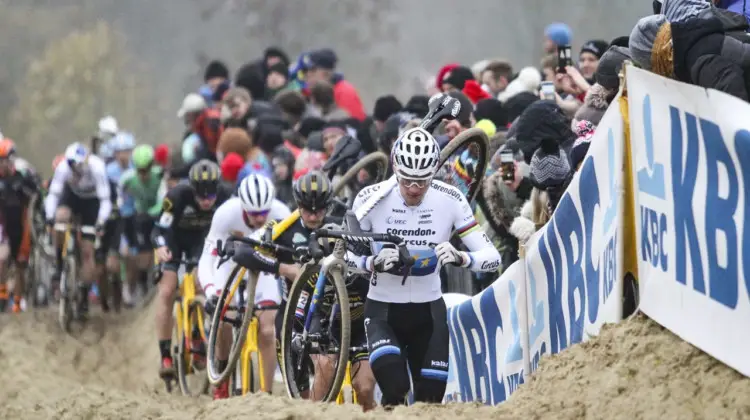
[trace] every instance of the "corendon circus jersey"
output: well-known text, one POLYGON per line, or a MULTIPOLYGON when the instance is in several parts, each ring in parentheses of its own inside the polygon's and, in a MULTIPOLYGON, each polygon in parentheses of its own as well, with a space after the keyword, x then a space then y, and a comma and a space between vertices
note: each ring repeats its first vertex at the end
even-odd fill
MULTIPOLYGON (((352 206, 354 211, 377 195, 382 195, 374 207, 359 220, 361 228, 366 231, 394 234, 404 238, 408 249, 415 262, 407 279, 402 286, 403 274, 395 273, 373 273, 367 299, 392 303, 416 303, 431 302, 441 298, 442 294, 437 258, 434 251, 435 246, 449 240, 454 229, 470 251, 468 255, 471 261, 468 268, 474 271, 495 271, 500 265, 499 255, 476 221, 468 201, 458 189, 441 181, 433 180, 421 203, 416 206, 407 206, 400 194, 398 186, 388 180, 361 190, 352 206)), ((371 262, 374 257, 355 257, 356 268, 371 270, 371 262)), ((377 255, 383 245, 375 242, 372 247, 373 255, 377 255)))

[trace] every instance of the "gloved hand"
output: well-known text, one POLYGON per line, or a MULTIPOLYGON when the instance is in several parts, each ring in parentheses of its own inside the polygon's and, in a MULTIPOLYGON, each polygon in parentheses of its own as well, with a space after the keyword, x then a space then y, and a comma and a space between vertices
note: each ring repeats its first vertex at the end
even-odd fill
POLYGON ((399 260, 399 255, 397 250, 393 248, 382 248, 379 252, 373 259, 373 270, 379 272, 387 272, 395 267, 399 260))
POLYGON ((234 252, 233 261, 239 265, 253 271, 264 272, 274 274, 278 274, 279 264, 278 260, 263 255, 249 246, 243 245, 237 247, 234 252))
POLYGON ((436 246, 435 253, 438 259, 439 268, 448 264, 453 264, 462 267, 466 267, 470 264, 471 260, 466 252, 456 250, 454 246, 449 242, 446 241, 436 246))
POLYGON ((205 305, 205 309, 206 313, 208 316, 212 316, 218 305, 219 296, 218 296, 214 294, 207 298, 205 305))

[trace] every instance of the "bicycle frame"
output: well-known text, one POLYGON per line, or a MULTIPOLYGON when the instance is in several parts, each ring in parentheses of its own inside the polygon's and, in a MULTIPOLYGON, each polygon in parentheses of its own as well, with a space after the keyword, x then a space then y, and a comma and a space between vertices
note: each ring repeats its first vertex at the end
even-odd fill
MULTIPOLYGON (((178 333, 188 333, 191 329, 189 311, 191 303, 195 300, 196 294, 194 269, 185 273, 180 289, 178 309, 178 333)), ((199 310, 198 315, 197 324, 200 326, 199 331, 202 341, 206 340, 203 315, 199 310)), ((192 346, 192 340, 187 340, 186 345, 188 350, 187 354, 191 354, 192 346)))
MULTIPOLYGON (((302 336, 303 340, 307 339, 313 316, 317 308, 318 303, 324 294, 326 275, 331 273, 335 270, 339 271, 341 278, 345 278, 348 270, 348 267, 344 259, 346 251, 345 245, 342 240, 338 240, 334 248, 334 252, 330 255, 326 256, 321 262, 321 266, 317 280, 313 291, 312 300, 308 310, 307 316, 305 320, 302 336)), ((338 311, 338 307, 339 303, 334 303, 332 308, 330 317, 333 318, 338 311)))

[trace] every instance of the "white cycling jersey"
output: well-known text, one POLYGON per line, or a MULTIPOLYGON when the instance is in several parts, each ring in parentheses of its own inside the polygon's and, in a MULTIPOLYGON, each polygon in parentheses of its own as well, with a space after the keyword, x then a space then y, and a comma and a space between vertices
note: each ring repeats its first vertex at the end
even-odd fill
MULTIPOLYGON (((430 302, 441 298, 442 294, 437 258, 434 249, 438 244, 449 241, 454 228, 468 249, 471 261, 468 268, 474 271, 496 271, 500 263, 500 255, 475 220, 471 207, 459 189, 440 181, 433 180, 421 203, 415 207, 406 206, 397 186, 387 180, 361 190, 352 206, 355 211, 370 200, 374 192, 382 188, 390 188, 368 212, 359 219, 360 227, 366 231, 395 234, 406 240, 408 250, 415 261, 410 275, 402 286, 403 276, 389 273, 373 273, 367 299, 389 303, 430 302)), ((371 270, 372 257, 357 257, 354 263, 358 269, 371 270)), ((374 256, 382 248, 382 244, 374 243, 372 249, 374 256)))
POLYGON ((103 225, 108 218, 112 209, 110 185, 104 161, 96 155, 89 155, 80 176, 74 174, 67 162, 62 162, 57 166, 50 184, 48 195, 45 201, 45 211, 48 219, 52 219, 66 186, 72 194, 82 199, 98 199, 100 203, 98 211, 97 224, 103 225))
MULTIPOLYGON (((252 228, 245 222, 243 208, 239 197, 232 197, 220 206, 214 213, 208 235, 205 240, 203 251, 198 266, 198 277, 206 296, 220 293, 227 281, 229 276, 236 265, 231 259, 218 268, 218 258, 216 250, 216 243, 218 239, 224 241, 230 236, 240 234, 247 237, 252 237, 261 233, 262 229, 256 230, 252 228)), ((255 304, 267 301, 272 301, 276 304, 281 303, 281 295, 277 279, 272 274, 261 273, 259 277, 255 295, 255 304)), ((274 198, 267 220, 276 220, 288 217, 291 213, 288 207, 274 198)), ((235 294, 235 299, 239 298, 235 294)))

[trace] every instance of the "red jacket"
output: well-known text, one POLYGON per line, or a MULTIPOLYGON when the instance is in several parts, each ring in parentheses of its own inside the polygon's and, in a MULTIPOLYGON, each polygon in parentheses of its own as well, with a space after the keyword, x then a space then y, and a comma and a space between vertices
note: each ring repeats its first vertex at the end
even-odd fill
POLYGON ((334 99, 338 107, 346 111, 354 118, 362 122, 366 118, 366 114, 362 102, 356 89, 353 85, 346 80, 342 79, 334 84, 334 99))

